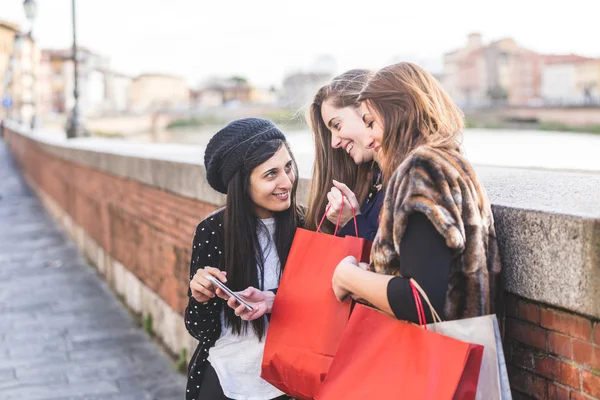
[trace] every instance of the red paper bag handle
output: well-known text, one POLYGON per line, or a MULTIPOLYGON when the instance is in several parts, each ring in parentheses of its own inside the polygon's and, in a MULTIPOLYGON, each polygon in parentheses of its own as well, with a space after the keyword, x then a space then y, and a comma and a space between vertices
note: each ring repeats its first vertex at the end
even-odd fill
MULTIPOLYGON (((344 204, 344 195, 342 195, 342 202, 336 225, 335 231, 334 232, 334 236, 337 235, 338 231, 344 204)), ((355 209, 351 202, 349 202, 352 209, 354 223, 355 229, 356 237, 358 237, 358 229, 357 225, 355 209)), ((332 206, 331 203, 327 208, 318 226, 317 231, 318 232, 320 232, 320 229, 325 219, 327 214, 332 206)))

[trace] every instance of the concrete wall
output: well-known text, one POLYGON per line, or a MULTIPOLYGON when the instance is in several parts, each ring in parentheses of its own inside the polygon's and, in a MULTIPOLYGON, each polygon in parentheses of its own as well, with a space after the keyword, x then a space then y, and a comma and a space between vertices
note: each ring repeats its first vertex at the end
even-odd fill
MULTIPOLYGON (((202 148, 192 146, 139 144, 97 139, 66 139, 43 132, 19 132, 15 126, 4 134, 24 174, 51 212, 66 228, 100 273, 134 310, 153 315, 158 335, 175 354, 187 347, 189 355, 195 343, 185 331, 181 314, 185 306, 189 271, 190 246, 195 226, 207 214, 223 203, 225 197, 211 190, 205 179, 202 148)), ((600 398, 600 213, 600 174, 586 174, 479 167, 477 171, 487 188, 493 207, 503 263, 507 313, 505 342, 506 356, 515 398, 600 398)), ((306 199, 308 180, 302 175, 300 197, 306 199)), ((311 163, 301 158, 298 163, 311 163)))

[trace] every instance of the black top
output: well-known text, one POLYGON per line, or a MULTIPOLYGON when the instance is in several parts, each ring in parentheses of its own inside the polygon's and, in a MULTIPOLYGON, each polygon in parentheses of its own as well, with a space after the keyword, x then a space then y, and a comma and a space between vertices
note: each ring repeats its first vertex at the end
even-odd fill
MULTIPOLYGON (((384 192, 381 188, 382 173, 376 164, 372 183, 367 196, 360 208, 360 213, 356 218, 358 230, 358 237, 373 241, 379 226, 379 216, 384 198, 384 192)), ((356 236, 355 228, 353 220, 350 220, 343 228, 338 231, 338 236, 356 236)))
MULTIPOLYGON (((453 258, 452 250, 447 246, 443 237, 423 213, 415 213, 409 216, 407 227, 400 244, 400 271, 401 277, 395 277, 390 280, 387 287, 387 295, 390 306, 395 316, 399 319, 418 323, 416 307, 411 287, 409 282, 411 277, 417 281, 429 298, 436 311, 444 318, 443 312, 453 258)), ((423 299, 422 302, 428 322, 432 322, 431 312, 423 299)))
MULTIPOLYGON (((188 286, 189 301, 184 316, 185 324, 188 331, 199 343, 190 361, 188 368, 188 375, 186 391, 186 400, 197 400, 200 386, 207 363, 208 351, 220 336, 221 331, 220 314, 224 303, 218 296, 204 303, 199 303, 191 295, 191 291, 188 286)), ((223 228, 223 210, 219 210, 208 217, 197 226, 193 242, 190 270, 190 282, 199 268, 207 266, 220 268, 224 245, 223 228)))

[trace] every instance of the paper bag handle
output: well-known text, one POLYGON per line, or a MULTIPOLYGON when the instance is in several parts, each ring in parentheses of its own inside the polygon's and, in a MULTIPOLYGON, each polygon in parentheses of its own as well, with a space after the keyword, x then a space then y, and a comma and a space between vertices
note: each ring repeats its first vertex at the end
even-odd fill
MULTIPOLYGON (((342 202, 335 229, 334 234, 334 236, 337 235, 338 230, 341 219, 341 216, 343 212, 344 202, 344 195, 342 195, 342 202)), ((355 209, 351 202, 349 202, 352 209, 353 217, 354 224, 355 228, 356 237, 358 237, 358 230, 356 218, 356 214, 355 209)), ((330 204, 327 208, 317 228, 317 232, 320 232, 321 227, 325 219, 327 214, 332 206, 332 204, 330 204)))

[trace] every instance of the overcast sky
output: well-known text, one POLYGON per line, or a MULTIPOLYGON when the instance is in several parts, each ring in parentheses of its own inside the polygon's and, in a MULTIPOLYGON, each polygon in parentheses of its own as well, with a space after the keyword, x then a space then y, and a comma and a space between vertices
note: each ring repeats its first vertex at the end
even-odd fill
MULTIPOLYGON (((441 70, 443 53, 462 46, 469 32, 480 32, 486 41, 512 36, 521 45, 540 52, 553 53, 577 53, 587 56, 600 57, 600 25, 594 0, 574 0, 555 2, 561 6, 552 6, 545 0, 449 0, 427 1, 370 0, 361 2, 330 0, 304 0, 300 1, 270 0, 209 1, 197 0, 79 0, 77 4, 78 41, 81 45, 110 58, 112 68, 131 75, 147 72, 164 72, 183 76, 191 86, 212 75, 243 75, 259 86, 279 85, 286 72, 309 68, 323 54, 334 56, 337 73, 355 67, 377 68, 402 59, 418 62, 430 70, 441 70)), ((44 48, 63 48, 71 45, 71 0, 38 0, 38 13, 34 33, 44 48)), ((21 0, 0 0, 0 18, 26 24, 21 0)))

